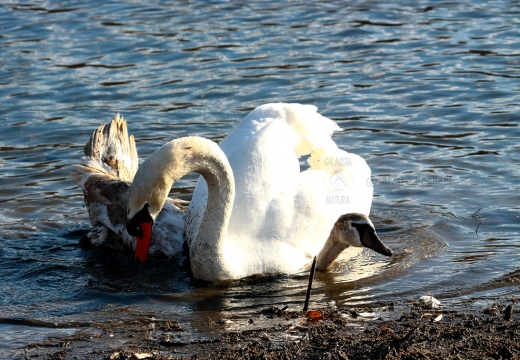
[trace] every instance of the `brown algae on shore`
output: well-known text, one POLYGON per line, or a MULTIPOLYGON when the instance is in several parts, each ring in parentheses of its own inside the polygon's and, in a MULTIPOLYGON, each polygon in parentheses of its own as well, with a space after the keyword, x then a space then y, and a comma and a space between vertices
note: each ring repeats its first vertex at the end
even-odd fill
POLYGON ((233 321, 232 331, 227 331, 225 322, 215 328, 215 322, 208 321, 207 332, 184 334, 182 321, 151 319, 148 325, 142 322, 116 329, 106 329, 95 332, 85 332, 62 339, 50 339, 43 343, 32 344, 24 349, 24 357, 34 359, 70 359, 74 358, 123 360, 134 359, 266 359, 271 358, 304 359, 478 359, 486 358, 503 359, 520 359, 520 319, 511 309, 515 299, 503 299, 484 308, 476 304, 478 300, 469 300, 456 305, 444 306, 441 319, 437 319, 440 315, 422 307, 418 301, 390 303, 376 309, 339 307, 310 310, 323 315, 316 318, 306 317, 299 311, 273 306, 251 315, 248 320, 233 321))

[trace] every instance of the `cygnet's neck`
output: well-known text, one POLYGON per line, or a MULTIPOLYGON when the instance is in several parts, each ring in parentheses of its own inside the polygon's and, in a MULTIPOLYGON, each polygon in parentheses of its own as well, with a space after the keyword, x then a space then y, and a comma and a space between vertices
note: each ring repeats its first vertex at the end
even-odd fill
POLYGON ((335 260, 336 260, 343 250, 344 250, 349 246, 340 240, 340 234, 341 230, 335 225, 331 231, 329 236, 321 251, 318 254, 316 258, 316 270, 323 271, 330 267, 335 260))

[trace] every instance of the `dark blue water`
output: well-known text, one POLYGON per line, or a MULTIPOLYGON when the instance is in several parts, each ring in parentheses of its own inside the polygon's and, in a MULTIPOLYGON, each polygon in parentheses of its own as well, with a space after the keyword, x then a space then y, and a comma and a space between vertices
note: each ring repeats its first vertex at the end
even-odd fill
MULTIPOLYGON (((154 266, 138 267, 128 255, 81 250, 77 240, 90 229, 80 190, 70 181, 67 167, 80 159, 83 147, 93 130, 120 112, 128 122, 142 158, 170 139, 192 133, 219 141, 250 109, 267 102, 299 102, 317 105, 322 114, 337 121, 344 130, 333 137, 343 148, 363 156, 372 168, 375 197, 371 215, 382 238, 397 254, 389 260, 365 251, 315 279, 314 300, 333 299, 343 305, 370 305, 424 295, 429 291, 444 301, 456 301, 473 296, 487 297, 520 295, 520 3, 513 1, 415 1, 306 2, 136 1, 23 1, 0 5, 0 333, 0 357, 21 355, 19 348, 52 336, 65 335, 106 324, 131 322, 142 317, 180 317, 188 335, 203 321, 243 316, 270 304, 300 306, 307 286, 307 274, 269 278, 263 281, 239 281, 217 286, 199 286, 173 261, 160 260, 154 266)), ((196 177, 187 177, 172 194, 188 199, 196 177)))

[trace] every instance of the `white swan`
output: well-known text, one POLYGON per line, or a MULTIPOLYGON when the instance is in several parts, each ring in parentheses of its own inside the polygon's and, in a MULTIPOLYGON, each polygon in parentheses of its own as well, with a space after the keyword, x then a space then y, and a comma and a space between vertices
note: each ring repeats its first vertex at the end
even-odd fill
MULTIPOLYGON (((126 121, 118 113, 109 124, 101 126, 94 131, 84 148, 84 156, 79 164, 72 165, 70 171, 73 179, 83 190, 85 204, 93 227, 80 241, 81 245, 87 247, 104 247, 119 250, 129 249, 136 251, 136 238, 129 235, 125 227, 127 222, 126 213, 128 200, 131 184, 138 166, 138 158, 134 138, 128 134, 126 121)), ((163 207, 155 223, 154 230, 150 245, 146 250, 155 255, 172 256, 181 252, 184 241, 184 223, 186 203, 180 200, 168 198, 163 207)))
POLYGON ((378 238, 368 217, 372 199, 372 188, 369 183, 370 169, 361 157, 339 149, 331 139, 331 133, 339 128, 334 122, 318 114, 316 106, 280 103, 263 105, 252 111, 221 144, 222 149, 209 140, 197 137, 187 137, 174 140, 164 145, 143 162, 137 171, 129 193, 127 232, 138 237, 138 244, 144 245, 135 256, 143 260, 154 222, 161 209, 173 183, 188 173, 197 172, 202 175, 189 207, 186 223, 186 239, 189 245, 191 270, 196 278, 209 281, 240 278, 259 273, 293 273, 308 263, 318 251, 318 270, 329 266, 346 246, 367 246, 384 255, 393 254, 378 238), (308 154, 309 169, 300 172, 299 156, 308 154))

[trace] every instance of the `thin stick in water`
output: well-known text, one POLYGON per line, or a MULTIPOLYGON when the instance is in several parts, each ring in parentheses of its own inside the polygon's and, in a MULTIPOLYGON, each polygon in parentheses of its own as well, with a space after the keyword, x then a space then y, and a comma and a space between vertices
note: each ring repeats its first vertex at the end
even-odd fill
POLYGON ((313 260, 310 272, 308 285, 306 297, 304 305, 303 312, 305 313, 307 312, 311 294, 313 278, 315 273, 316 265, 316 255, 313 260))

